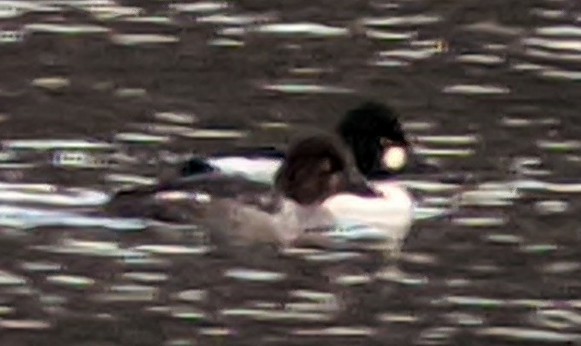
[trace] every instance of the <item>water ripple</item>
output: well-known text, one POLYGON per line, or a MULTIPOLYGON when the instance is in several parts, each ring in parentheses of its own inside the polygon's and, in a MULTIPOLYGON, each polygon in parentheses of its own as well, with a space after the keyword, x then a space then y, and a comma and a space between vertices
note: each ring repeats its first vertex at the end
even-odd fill
POLYGON ((333 27, 320 24, 310 23, 288 23, 286 24, 279 23, 275 24, 267 24, 256 26, 253 31, 262 33, 289 35, 305 35, 317 37, 324 37, 345 36, 350 32, 345 28, 333 27))
POLYGON ((484 85, 477 85, 461 84, 459 85, 453 85, 445 87, 443 90, 444 93, 457 94, 470 94, 481 95, 502 94, 506 94, 510 93, 510 89, 504 86, 484 85))
MULTIPOLYGON (((135 219, 111 218, 90 216, 69 212, 53 211, 4 205, 0 205, 0 225, 11 227, 27 229, 43 226, 51 226, 90 227, 94 226, 107 228, 117 230, 140 230, 145 228, 146 224, 145 220, 135 219)), ((69 204, 70 205, 78 206, 83 204, 75 203, 69 204)), ((102 203, 91 204, 94 205, 101 205, 102 203)), ((63 205, 68 205, 64 202, 63 205)))
POLYGON ((573 330, 577 329, 581 327, 581 314, 577 311, 573 311, 566 309, 541 309, 537 310, 534 316, 534 322, 538 324, 544 328, 549 328, 559 330, 573 330))
POLYGON ((149 344, 198 344, 202 338, 225 344, 234 339, 250 344, 310 341, 344 343, 346 339, 389 337, 392 344, 461 344, 467 336, 491 342, 579 343, 581 301, 574 298, 580 268, 574 240, 579 236, 574 220, 581 184, 574 176, 580 160, 574 82, 581 78, 581 53, 578 5, 570 1, 465 3, 418 1, 374 1, 365 6, 351 2, 333 3, 334 12, 299 2, 157 1, 82 0, 0 1, 1 41, 4 52, 0 123, 5 131, 1 149, 0 222, 4 259, 0 277, 0 326, 7 343, 57 343, 84 330, 82 343, 120 343, 146 334, 149 344), (287 136, 270 130, 296 123, 315 123, 327 128, 353 100, 370 93, 393 104, 411 137, 419 143, 416 154, 445 170, 473 171, 478 183, 441 183, 428 174, 401 181, 418 197, 413 235, 406 240, 398 270, 386 263, 372 263, 375 276, 361 274, 360 263, 372 260, 373 245, 328 251, 313 249, 285 249, 279 259, 264 261, 258 252, 245 254, 243 264, 222 257, 213 247, 192 245, 192 225, 171 225, 145 220, 100 217, 100 206, 108 201, 112 184, 156 184, 156 169, 171 169, 187 156, 260 141, 286 145, 287 136), (69 181, 77 187, 9 182, 43 181, 69 181), (372 315, 376 322, 356 325, 351 313, 372 315), (327 268, 349 270, 328 280, 327 268), (163 332, 148 324, 164 318, 163 332), (363 305, 344 310, 350 298, 363 305), (255 127, 269 133, 264 137, 253 137, 255 127), (79 132, 101 140, 76 139, 79 132), (491 162, 493 172, 478 170, 491 162), (234 126, 222 128, 223 117, 234 126))
POLYGON ((478 335, 484 336, 495 337, 507 340, 524 340, 531 341, 554 342, 576 342, 581 339, 581 335, 577 334, 563 333, 551 331, 528 328, 510 327, 486 327, 488 328, 483 328, 478 331, 478 335))
POLYGON ((177 3, 169 4, 169 8, 174 10, 178 12, 189 13, 195 13, 214 12, 220 10, 226 9, 229 5, 225 2, 211 1, 199 1, 201 2, 189 3, 177 3))
POLYGON ((261 86, 261 88, 271 91, 276 91, 284 93, 299 94, 337 94, 352 93, 355 92, 351 89, 328 85, 321 85, 301 83, 277 83, 273 84, 267 83, 261 86))
POLYGON ((441 17, 437 15, 431 15, 421 14, 419 15, 388 17, 365 18, 361 19, 363 24, 371 26, 405 26, 422 25, 435 23, 441 21, 441 17))
POLYGON ((286 274, 282 273, 251 269, 241 268, 234 268, 227 270, 224 274, 225 277, 233 278, 239 280, 249 281, 268 282, 275 282, 280 281, 285 279, 286 274))

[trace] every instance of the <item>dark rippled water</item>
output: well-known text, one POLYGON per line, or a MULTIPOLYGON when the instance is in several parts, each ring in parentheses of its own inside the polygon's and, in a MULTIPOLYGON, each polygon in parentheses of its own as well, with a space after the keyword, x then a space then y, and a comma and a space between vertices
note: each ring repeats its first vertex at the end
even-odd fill
POLYGON ((233 2, 114 0, 0 1, 0 102, 2 145, 0 169, 0 345, 308 345, 422 345, 581 344, 581 264, 579 216, 581 205, 579 114, 581 107, 581 7, 576 0, 428 1, 276 1, 244 0, 233 2), (148 183, 171 171, 184 155, 240 145, 282 144, 301 126, 331 127, 345 110, 370 97, 388 103, 398 111, 420 154, 451 172, 472 172, 479 184, 464 186, 440 183, 428 175, 403 178, 422 199, 426 213, 448 207, 453 200, 461 203, 451 217, 416 221, 399 264, 401 272, 371 283, 363 270, 366 254, 297 250, 277 256, 256 250, 241 254, 217 254, 194 225, 179 227, 105 218, 98 211, 110 192, 126 184, 148 183), (330 283, 324 278, 331 271, 338 282, 330 283))

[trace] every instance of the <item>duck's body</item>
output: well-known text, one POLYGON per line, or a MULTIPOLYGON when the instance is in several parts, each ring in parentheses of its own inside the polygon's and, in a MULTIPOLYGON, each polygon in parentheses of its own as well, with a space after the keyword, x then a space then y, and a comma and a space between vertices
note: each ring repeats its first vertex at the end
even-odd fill
POLYGON ((351 240, 368 239, 379 241, 385 248, 396 249, 409 231, 412 222, 413 204, 410 196, 406 190, 394 183, 390 183, 379 189, 373 188, 347 161, 340 149, 327 142, 327 138, 313 140, 308 138, 290 148, 288 154, 272 150, 262 151, 263 155, 232 156, 222 155, 206 160, 190 161, 198 172, 158 186, 137 188, 118 193, 109 204, 109 209, 127 217, 145 217, 171 222, 190 222, 204 225, 211 229, 218 241, 232 244, 271 243, 279 247, 287 247, 302 244, 325 246, 339 246, 351 240), (264 179, 258 179, 250 173, 253 167, 247 170, 240 164, 261 165, 264 179))
MULTIPOLYGON (((279 195, 266 192, 257 192, 254 198, 247 198, 251 193, 245 192, 246 198, 224 197, 215 197, 211 199, 198 198, 194 202, 191 197, 185 210, 190 210, 187 214, 193 217, 192 221, 203 225, 213 230, 220 243, 243 245, 258 243, 267 243, 282 248, 305 245, 332 248, 347 246, 352 242, 374 243, 388 254, 397 256, 403 242, 411 228, 413 217, 413 201, 403 189, 393 186, 387 195, 372 196, 351 192, 344 192, 333 195, 322 202, 305 205, 279 195), (195 208, 196 214, 191 213, 195 208)), ((172 198, 171 204, 176 202, 175 193, 163 193, 156 196, 157 200, 164 206, 172 198)))

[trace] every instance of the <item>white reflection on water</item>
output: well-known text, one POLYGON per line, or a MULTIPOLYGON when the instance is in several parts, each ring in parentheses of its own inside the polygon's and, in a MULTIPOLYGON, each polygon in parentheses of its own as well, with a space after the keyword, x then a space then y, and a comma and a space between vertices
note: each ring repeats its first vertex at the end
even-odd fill
POLYGON ((109 200, 109 196, 102 192, 86 189, 78 188, 60 189, 53 185, 29 184, 21 184, 17 185, 5 184, 0 183, 0 202, 34 203, 58 206, 73 206, 77 207, 90 206, 97 206, 102 205, 109 200))
POLYGON ((30 208, 2 205, 0 207, 0 225, 5 226, 24 229, 45 226, 54 226, 85 227, 102 227, 117 230, 138 230, 143 229, 147 226, 144 220, 136 219, 128 219, 85 216, 74 212, 56 211, 52 211, 30 208))

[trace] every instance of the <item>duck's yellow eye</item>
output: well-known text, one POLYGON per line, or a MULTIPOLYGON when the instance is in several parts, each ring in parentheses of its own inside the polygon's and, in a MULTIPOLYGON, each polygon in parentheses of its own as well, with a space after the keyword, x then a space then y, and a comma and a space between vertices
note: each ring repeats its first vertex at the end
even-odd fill
POLYGON ((383 164, 386 168, 393 170, 398 170, 402 169, 405 165, 407 161, 407 154, 406 150, 402 147, 396 146, 392 146, 385 150, 382 158, 383 164))

